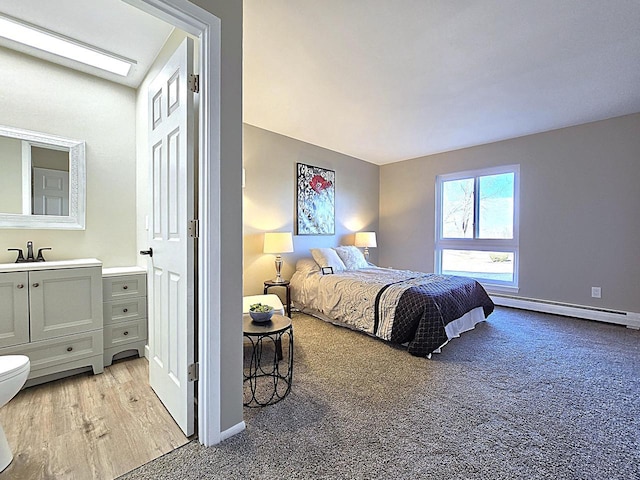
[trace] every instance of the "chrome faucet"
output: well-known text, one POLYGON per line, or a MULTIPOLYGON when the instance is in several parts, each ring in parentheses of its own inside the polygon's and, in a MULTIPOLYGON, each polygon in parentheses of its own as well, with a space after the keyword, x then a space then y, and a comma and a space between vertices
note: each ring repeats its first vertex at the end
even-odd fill
POLYGON ((37 256, 38 257, 34 257, 33 246, 33 242, 28 240, 27 245, 27 254, 26 259, 23 255, 22 249, 16 248, 9 248, 8 251, 17 251, 18 255, 15 263, 36 262, 44 262, 45 259, 42 253, 45 250, 51 250, 51 247, 42 248, 38 249, 37 256))

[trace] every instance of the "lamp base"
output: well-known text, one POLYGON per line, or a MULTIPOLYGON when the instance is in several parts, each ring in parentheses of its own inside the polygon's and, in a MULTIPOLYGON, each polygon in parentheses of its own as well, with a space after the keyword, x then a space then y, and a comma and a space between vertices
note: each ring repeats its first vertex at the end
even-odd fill
POLYGON ((283 262, 282 261, 281 255, 277 254, 275 259, 276 275, 275 279, 269 281, 272 283, 281 284, 279 283, 283 283, 287 282, 281 277, 281 267, 283 262))

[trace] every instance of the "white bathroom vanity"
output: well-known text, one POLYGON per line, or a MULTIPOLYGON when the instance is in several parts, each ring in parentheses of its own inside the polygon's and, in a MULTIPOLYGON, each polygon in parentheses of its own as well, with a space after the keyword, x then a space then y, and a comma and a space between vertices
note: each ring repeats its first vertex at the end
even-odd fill
POLYGON ((80 259, 78 260, 0 264, 0 319, 0 355, 22 354, 30 357, 31 367, 28 384, 38 383, 38 378, 83 367, 92 367, 94 375, 103 371, 103 301, 102 262, 96 259, 80 259))

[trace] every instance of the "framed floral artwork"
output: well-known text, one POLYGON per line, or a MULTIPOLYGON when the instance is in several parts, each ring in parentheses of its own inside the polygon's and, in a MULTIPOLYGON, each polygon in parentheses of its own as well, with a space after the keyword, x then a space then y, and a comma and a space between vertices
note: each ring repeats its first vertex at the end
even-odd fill
POLYGON ((297 163, 297 181, 296 214, 297 235, 335 235, 335 171, 325 169, 300 163, 297 163))

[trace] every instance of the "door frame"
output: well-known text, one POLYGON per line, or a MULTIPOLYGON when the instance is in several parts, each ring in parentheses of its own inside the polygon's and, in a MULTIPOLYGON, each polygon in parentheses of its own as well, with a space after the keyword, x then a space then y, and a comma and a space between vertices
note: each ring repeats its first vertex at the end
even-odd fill
POLYGON ((221 256, 221 216, 219 200, 220 184, 220 116, 221 20, 211 13, 186 0, 121 0, 199 38, 199 67, 200 81, 198 167, 198 206, 199 230, 197 264, 198 326, 198 355, 199 369, 198 392, 198 438, 200 443, 206 446, 214 445, 228 437, 244 429, 244 421, 229 431, 221 432, 221 394, 220 390, 221 334, 220 286, 221 282, 220 260, 221 256))

